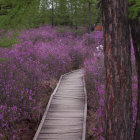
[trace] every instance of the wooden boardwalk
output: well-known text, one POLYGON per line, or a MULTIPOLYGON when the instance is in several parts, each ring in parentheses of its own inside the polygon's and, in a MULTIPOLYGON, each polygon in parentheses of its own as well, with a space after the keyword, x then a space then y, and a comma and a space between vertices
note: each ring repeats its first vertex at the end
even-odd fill
POLYGON ((81 69, 69 73, 62 76, 61 77, 56 88, 51 96, 45 112, 42 119, 38 129, 35 135, 33 140, 85 140, 86 126, 87 103, 87 98, 85 84, 83 72, 81 69))

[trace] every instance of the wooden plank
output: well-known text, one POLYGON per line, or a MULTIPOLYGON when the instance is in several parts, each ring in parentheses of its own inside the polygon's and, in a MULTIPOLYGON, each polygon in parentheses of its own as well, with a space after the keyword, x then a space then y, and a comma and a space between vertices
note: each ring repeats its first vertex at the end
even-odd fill
POLYGON ((39 138, 36 140, 81 140, 81 138, 76 138, 78 139, 72 138, 66 138, 68 139, 62 138, 55 138, 57 139, 53 138, 49 139, 51 138, 39 138))
MULTIPOLYGON (((62 118, 62 116, 59 116, 47 115, 46 119, 50 119, 51 118, 55 119, 58 118, 62 118)), ((82 118, 79 116, 63 116, 63 118, 82 118)))
POLYGON ((82 89, 83 91, 83 86, 73 86, 69 85, 67 86, 63 86, 59 87, 59 91, 60 89, 64 89, 65 91, 65 89, 76 90, 81 90, 82 89))
POLYGON ((55 116, 59 115, 63 115, 72 116, 78 116, 76 115, 80 116, 78 115, 83 116, 83 112, 72 112, 74 113, 68 112, 62 112, 64 113, 60 112, 50 112, 49 110, 48 115, 57 115, 55 116))
POLYGON ((58 92, 62 92, 60 91, 67 92, 75 92, 80 93, 78 92, 82 93, 81 92, 83 93, 83 89, 79 88, 59 88, 58 92))
MULTIPOLYGON (((73 115, 67 116, 69 115, 65 115, 61 117, 60 116, 62 115, 54 115, 50 114, 52 115, 49 114, 46 118, 46 119, 50 119, 52 116, 52 119, 56 119, 65 118, 71 118, 71 119, 76 118, 80 118, 84 117, 82 115, 78 114, 80 115, 73 115), (82 116, 82 117, 81 117, 81 116, 82 116)), ((64 112, 64 111, 61 113, 67 113, 69 112, 64 112)), ((73 113, 77 112, 75 111, 76 112, 71 112, 73 113)), ((83 113, 84 113, 84 112, 83 111, 83 113)), ((84 119, 82 119, 82 120, 83 120, 84 119)))
POLYGON ((76 102, 74 101, 64 101, 58 100, 54 100, 53 99, 52 104, 58 104, 71 105, 79 105, 77 106, 83 105, 82 101, 80 101, 80 100, 76 102))
POLYGON ((83 137, 82 136, 82 134, 80 133, 70 133, 66 134, 39 134, 39 137, 37 138, 57 138, 55 139, 59 138, 63 139, 62 138, 64 139, 65 137, 65 139, 70 138, 75 138, 75 139, 83 137))
POLYGON ((74 108, 83 108, 84 105, 75 105, 71 104, 63 106, 65 105, 63 104, 58 104, 55 103, 51 104, 51 107, 56 108, 60 107, 58 108, 71 108, 69 107, 74 108))
MULTIPOLYGON (((44 129, 61 129, 62 127, 63 126, 63 129, 73 129, 73 128, 77 129, 81 129, 82 130, 83 126, 82 125, 57 125, 45 126, 45 125, 41 128, 44 129)), ((82 132, 83 131, 81 131, 81 132, 82 132)))
POLYGON ((82 83, 81 82, 73 81, 65 81, 61 82, 63 86, 64 84, 67 85, 82 85, 82 83))
POLYGON ((78 92, 76 93, 80 92, 83 92, 83 89, 72 89, 64 88, 66 89, 62 88, 64 89, 58 89, 58 92, 63 92, 61 91, 66 92, 78 92))
POLYGON ((53 97, 52 103, 56 103, 54 102, 59 103, 72 103, 70 104, 77 103, 75 104, 79 103, 77 104, 83 104, 84 100, 80 99, 72 99, 74 100, 70 99, 64 99, 66 100, 62 99, 57 99, 59 98, 55 99, 57 98, 54 99, 53 97))
POLYGON ((76 109, 74 110, 80 109, 84 109, 84 107, 82 106, 69 105, 65 105, 65 106, 61 104, 57 105, 59 104, 51 104, 50 108, 54 109, 52 108, 59 109, 65 109, 69 110, 74 109, 72 110, 76 109))
MULTIPOLYGON (((59 102, 61 103, 53 102, 52 101, 52 105, 61 106, 68 107, 74 107, 72 108, 79 107, 79 108, 82 107, 83 109, 84 105, 79 103, 80 104, 76 103, 63 103, 59 102)), ((62 107, 62 108, 63 108, 64 107, 62 107)))
POLYGON ((60 109, 64 108, 62 109, 84 109, 84 105, 82 105, 76 104, 78 105, 74 104, 75 105, 71 104, 67 104, 61 103, 62 104, 58 103, 54 103, 50 104, 55 106, 55 108, 60 109))
POLYGON ((84 113, 83 109, 79 110, 80 109, 75 110, 77 109, 73 110, 75 109, 68 110, 64 109, 58 109, 60 110, 56 109, 49 109, 49 112, 55 112, 60 113, 58 112, 63 113, 69 113, 82 112, 84 115, 84 113))
MULTIPOLYGON (((79 83, 80 78, 78 79, 63 79, 63 82, 69 82, 74 83, 72 82, 76 83, 79 83)), ((81 83, 81 82, 80 81, 80 83, 81 83)))
POLYGON ((69 83, 66 82, 62 84, 61 82, 60 88, 63 87, 69 87, 70 88, 71 87, 76 88, 74 87, 79 88, 83 88, 83 85, 78 83, 77 84, 69 83))
POLYGON ((78 99, 82 99, 80 98, 85 99, 85 96, 81 96, 75 95, 77 96, 65 95, 61 96, 63 95, 55 95, 54 98, 62 98, 60 99, 67 98, 78 99))
POLYGON ((64 99, 66 100, 62 99, 64 100, 58 99, 54 99, 53 98, 52 103, 60 103, 73 104, 79 104, 83 105, 84 100, 80 99, 82 100, 78 99, 80 100, 75 99, 71 100, 73 99, 69 100, 71 99, 64 99))
POLYGON ((60 87, 58 91, 62 90, 66 91, 64 90, 77 91, 81 91, 79 92, 83 91, 83 88, 77 87, 61 87, 61 89, 60 87))
POLYGON ((84 97, 83 94, 79 93, 68 93, 64 92, 62 93, 57 93, 58 96, 63 96, 64 97, 66 96, 77 97, 75 98, 80 97, 84 97))
POLYGON ((49 112, 46 118, 49 117, 54 117, 61 118, 59 117, 70 118, 71 117, 76 118, 79 117, 77 118, 82 117, 83 117, 83 113, 71 113, 73 114, 69 113, 55 113, 49 112))
POLYGON ((80 96, 81 97, 86 97, 82 95, 84 94, 80 93, 74 92, 58 92, 57 95, 60 96, 66 96, 79 97, 80 96))
POLYGON ((58 128, 59 129, 54 128, 50 128, 46 129, 45 128, 41 130, 40 133, 41 134, 60 134, 73 133, 77 133, 81 132, 81 129, 69 128, 64 128, 66 129, 60 128, 62 129, 58 128))
POLYGON ((52 99, 57 100, 62 101, 60 100, 64 101, 63 100, 67 101, 72 100, 73 102, 80 101, 84 102, 84 97, 79 98, 81 97, 79 97, 67 96, 62 97, 64 96, 56 96, 52 99))
POLYGON ((47 118, 44 120, 60 120, 73 121, 83 121, 83 117, 79 118, 51 118, 47 119, 47 118))
POLYGON ((69 101, 71 102, 59 101, 52 101, 51 105, 58 104, 56 105, 61 105, 62 103, 62 105, 75 106, 75 107, 78 106, 83 106, 83 103, 79 101, 75 102, 69 101))
POLYGON ((79 123, 77 124, 82 123, 83 119, 74 119, 70 118, 68 119, 45 119, 45 122, 43 123, 50 124, 54 124, 55 125, 57 123, 62 124, 66 124, 64 123, 68 124, 72 124, 71 125, 73 124, 74 126, 75 122, 77 122, 79 123))
POLYGON ((70 108, 72 109, 59 108, 50 108, 49 111, 52 112, 66 112, 64 113, 71 112, 83 112, 84 115, 84 109, 83 111, 84 107, 80 109, 78 109, 72 108, 74 109, 70 108))
POLYGON ((79 93, 83 94, 84 97, 84 93, 83 89, 79 91, 77 90, 58 90, 57 93, 74 93, 78 94, 79 93))
POLYGON ((85 102, 84 97, 85 96, 77 96, 79 97, 75 96, 77 97, 70 95, 61 95, 61 97, 59 93, 56 97, 55 95, 53 99, 56 100, 62 100, 67 101, 68 100, 77 102, 75 101, 83 101, 83 104, 85 102), (81 98, 80 99, 80 97, 81 97, 81 98), (64 100, 64 98, 65 98, 65 99, 64 100))
POLYGON ((65 81, 61 82, 61 86, 83 86, 82 83, 81 83, 77 82, 79 83, 71 82, 73 83, 69 82, 63 82, 65 81))
MULTIPOLYGON (((73 121, 69 122, 71 121, 59 120, 45 120, 44 125, 45 126, 59 125, 65 126, 69 125, 70 126, 78 125, 82 125, 83 122, 78 120, 79 121, 75 121, 71 122, 73 121)), ((61 129, 63 129, 62 127, 61 129)))
POLYGON ((80 91, 62 91, 60 92, 61 91, 57 92, 57 95, 70 95, 74 97, 77 96, 83 96, 84 97, 83 93, 84 95, 84 92, 83 91, 79 92, 80 91))
POLYGON ((82 87, 83 86, 82 83, 78 83, 72 82, 74 83, 68 82, 61 82, 61 87, 67 87, 68 86, 73 87, 71 86, 76 87, 82 87))

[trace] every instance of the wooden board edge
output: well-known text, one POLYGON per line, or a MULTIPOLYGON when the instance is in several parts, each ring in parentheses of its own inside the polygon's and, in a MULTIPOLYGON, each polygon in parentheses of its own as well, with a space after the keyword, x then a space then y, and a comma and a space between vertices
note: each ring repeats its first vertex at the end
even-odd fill
POLYGON ((87 113, 87 94, 85 81, 85 77, 83 75, 83 84, 84 88, 85 100, 84 114, 83 125, 83 129, 82 136, 82 140, 85 140, 86 138, 86 127, 87 113))
POLYGON ((36 133, 33 139, 33 140, 37 140, 39 134, 43 125, 47 114, 52 100, 54 95, 55 95, 56 92, 62 80, 63 76, 63 74, 60 78, 58 83, 57 84, 57 85, 52 94, 50 97, 50 98, 45 111, 43 115, 42 119, 40 123, 36 133))

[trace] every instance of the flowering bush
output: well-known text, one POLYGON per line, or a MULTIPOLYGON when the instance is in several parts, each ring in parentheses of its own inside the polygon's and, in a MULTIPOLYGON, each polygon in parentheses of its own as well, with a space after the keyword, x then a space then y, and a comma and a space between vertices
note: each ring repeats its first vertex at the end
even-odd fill
POLYGON ((2 58, 0 61, 0 92, 1 96, 0 101, 0 123, 2 127, 0 127, 0 137, 4 139, 9 139, 13 136, 13 140, 15 139, 13 135, 13 131, 8 132, 9 130, 13 130, 14 124, 22 120, 40 120, 40 108, 41 106, 39 100, 40 95, 42 92, 40 85, 45 81, 48 81, 52 79, 59 79, 60 75, 64 73, 80 67, 85 56, 84 49, 80 40, 80 38, 74 36, 70 33, 65 33, 65 35, 60 35, 62 34, 56 32, 55 30, 48 26, 44 26, 37 29, 33 29, 27 30, 22 31, 18 38, 20 43, 13 45, 12 49, 2 48, 0 52, 0 58, 2 58))
MULTIPOLYGON (((95 42, 96 42, 94 47, 91 47, 90 52, 88 52, 88 57, 85 59, 84 64, 84 68, 86 77, 86 81, 88 93, 88 110, 87 125, 88 126, 87 130, 88 130, 87 139, 98 139, 103 140, 104 138, 103 124, 104 120, 103 116, 104 108, 104 63, 103 44, 103 33, 101 32, 94 32, 94 34, 92 37, 95 42), (95 120, 93 121, 90 120, 95 120), (97 39, 97 43, 96 41, 97 39)), ((87 44, 90 46, 91 45, 93 46, 92 42, 91 44, 87 44)))

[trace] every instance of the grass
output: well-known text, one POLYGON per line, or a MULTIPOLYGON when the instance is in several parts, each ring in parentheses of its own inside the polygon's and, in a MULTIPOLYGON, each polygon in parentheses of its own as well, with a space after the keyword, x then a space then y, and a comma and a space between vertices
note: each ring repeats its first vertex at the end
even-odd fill
POLYGON ((3 62, 7 60, 7 58, 0 58, 0 62, 3 62))
POLYGON ((0 46, 1 48, 12 47, 13 45, 18 43, 19 41, 17 38, 18 34, 16 33, 12 34, 12 36, 8 37, 7 38, 6 34, 3 34, 0 39, 0 46))
MULTIPOLYGON (((19 34, 18 33, 14 33, 10 36, 8 37, 5 32, 1 34, 0 39, 0 48, 9 48, 13 46, 13 45, 18 43, 19 41, 17 38, 17 37, 19 34)), ((2 63, 8 60, 9 59, 0 57, 0 63, 2 63)))
POLYGON ((58 26, 60 27, 57 27, 56 31, 59 33, 71 32, 72 33, 83 34, 85 32, 85 28, 83 29, 82 27, 78 27, 77 31, 74 27, 72 28, 68 26, 62 27, 63 26, 58 26))

